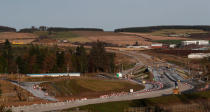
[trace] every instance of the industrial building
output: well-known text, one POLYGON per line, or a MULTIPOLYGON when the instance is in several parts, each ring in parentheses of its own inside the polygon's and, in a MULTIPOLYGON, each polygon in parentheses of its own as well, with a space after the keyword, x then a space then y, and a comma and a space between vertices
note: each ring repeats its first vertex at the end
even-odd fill
POLYGON ((127 48, 142 48, 149 49, 151 47, 147 46, 127 46, 127 48))
POLYGON ((151 48, 162 48, 163 46, 163 44, 161 43, 157 43, 155 44, 151 44, 151 48))
POLYGON ((176 46, 176 44, 170 44, 169 47, 171 48, 175 48, 176 46))
POLYGON ((194 40, 190 41, 182 41, 182 45, 184 46, 193 44, 196 45, 209 45, 209 40, 194 40))
POLYGON ((80 75, 80 73, 50 73, 46 74, 26 74, 27 76, 32 77, 55 77, 64 76, 68 76, 79 77, 80 75))
POLYGON ((188 58, 193 59, 202 59, 208 57, 210 57, 210 53, 192 53, 188 55, 188 58))

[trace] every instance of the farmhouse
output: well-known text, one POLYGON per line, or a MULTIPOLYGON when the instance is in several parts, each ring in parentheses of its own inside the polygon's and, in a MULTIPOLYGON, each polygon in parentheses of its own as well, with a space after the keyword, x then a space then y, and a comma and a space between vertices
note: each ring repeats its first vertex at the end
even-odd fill
POLYGON ((64 76, 68 76, 79 77, 80 75, 80 73, 50 73, 46 74, 26 74, 27 76, 32 77, 55 77, 64 76))

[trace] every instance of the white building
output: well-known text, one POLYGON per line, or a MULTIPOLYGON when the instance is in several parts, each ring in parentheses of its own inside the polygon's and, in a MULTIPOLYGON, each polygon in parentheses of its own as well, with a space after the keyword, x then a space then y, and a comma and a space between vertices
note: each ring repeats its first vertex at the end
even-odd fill
POLYGON ((151 44, 151 46, 163 46, 163 44, 161 43, 153 43, 155 44, 151 44))
POLYGON ((161 43, 153 43, 155 44, 151 44, 151 48, 162 48, 163 46, 163 44, 161 43))
POLYGON ((176 46, 176 44, 170 44, 169 47, 171 48, 175 48, 176 46))
POLYGON ((79 77, 80 75, 80 73, 50 73, 46 74, 26 74, 27 76, 32 77, 55 77, 64 76, 68 76, 79 77))
POLYGON ((123 74, 119 72, 118 74, 117 72, 117 77, 120 78, 124 77, 123 76, 123 74))
POLYGON ((199 45, 209 45, 209 40, 193 40, 191 41, 182 41, 182 45, 185 45, 183 46, 188 45, 192 45, 190 44, 199 45))
POLYGON ((188 58, 193 59, 202 59, 208 57, 210 57, 210 53, 192 53, 188 55, 188 58))
POLYGON ((209 40, 200 40, 198 41, 199 45, 209 45, 209 40))
POLYGON ((149 46, 127 46, 127 48, 142 48, 149 49, 149 46))

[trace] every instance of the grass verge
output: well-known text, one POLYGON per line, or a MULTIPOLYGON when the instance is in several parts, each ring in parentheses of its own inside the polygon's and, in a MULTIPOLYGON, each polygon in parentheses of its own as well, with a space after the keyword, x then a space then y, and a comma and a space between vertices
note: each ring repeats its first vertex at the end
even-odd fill
MULTIPOLYGON (((79 107, 77 107, 81 110, 88 110, 92 112, 124 112, 124 109, 126 109, 130 107, 142 107, 149 106, 154 105, 152 106, 162 105, 166 106, 178 104, 184 104, 197 103, 201 101, 205 101, 203 100, 204 98, 206 102, 207 101, 210 99, 210 91, 205 91, 207 92, 199 92, 190 94, 176 95, 164 96, 155 98, 145 99, 138 100, 126 101, 112 102, 99 104, 95 104, 79 107)), ((64 110, 61 112, 71 112, 71 111, 76 109, 77 108, 72 108, 70 109, 64 110)))

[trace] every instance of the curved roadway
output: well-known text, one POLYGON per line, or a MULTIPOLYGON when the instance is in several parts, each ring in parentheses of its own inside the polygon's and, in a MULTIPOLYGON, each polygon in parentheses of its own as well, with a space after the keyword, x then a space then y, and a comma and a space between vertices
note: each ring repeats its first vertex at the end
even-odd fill
MULTIPOLYGON (((116 51, 110 50, 108 51, 120 53, 127 55, 135 59, 136 59, 137 62, 135 66, 129 70, 123 71, 123 75, 133 72, 134 70, 140 66, 147 65, 154 76, 155 82, 152 82, 145 84, 145 89, 143 90, 132 93, 120 95, 121 96, 113 96, 105 98, 99 98, 80 100, 72 101, 62 102, 47 104, 38 104, 27 106, 18 107, 14 107, 11 109, 15 112, 19 112, 22 110, 28 112, 38 112, 49 111, 66 109, 90 104, 94 104, 107 102, 120 101, 130 100, 139 99, 149 98, 161 96, 171 94, 173 94, 174 85, 174 81, 172 80, 180 80, 184 81, 184 79, 182 78, 172 70, 165 70, 165 75, 160 74, 164 71, 164 70, 160 68, 155 68, 151 67, 151 56, 145 54, 133 52, 123 51, 116 51)), ((184 82, 180 82, 178 84, 180 92, 186 91, 193 88, 194 87, 184 82)), ((139 81, 129 80, 141 84, 143 84, 139 81)))

